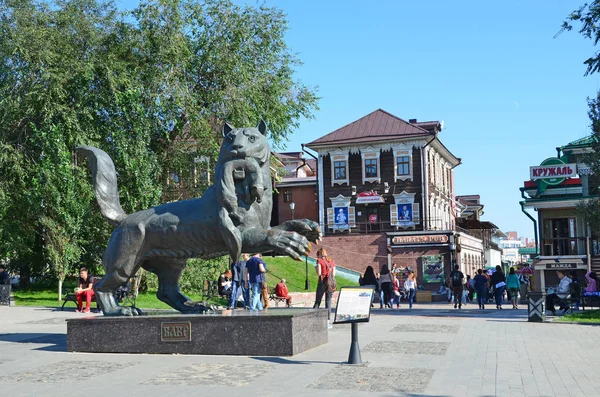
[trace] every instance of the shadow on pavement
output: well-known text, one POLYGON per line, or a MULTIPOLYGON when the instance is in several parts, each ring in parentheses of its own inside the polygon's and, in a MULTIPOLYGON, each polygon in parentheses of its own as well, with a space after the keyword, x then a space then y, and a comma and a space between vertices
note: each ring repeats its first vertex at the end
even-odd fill
POLYGON ((314 364, 331 364, 336 365, 343 364, 343 362, 316 361, 312 360, 310 361, 292 360, 284 358, 276 357, 249 357, 252 359, 260 361, 263 361, 276 364, 294 364, 298 365, 299 364, 303 365, 314 364))
POLYGON ((522 309, 518 310, 506 309, 498 310, 493 307, 489 309, 482 310, 474 308, 456 309, 451 308, 445 309, 436 308, 434 309, 420 308, 410 309, 402 307, 401 309, 377 309, 371 311, 371 315, 380 316, 404 316, 427 317, 471 318, 492 319, 508 319, 524 321, 528 319, 527 311, 522 309))
POLYGON ((45 351, 57 352, 56 351, 66 352, 67 338, 66 334, 51 334, 29 333, 11 333, 9 334, 0 334, 0 342, 19 343, 41 344, 50 346, 39 347, 32 350, 45 351))

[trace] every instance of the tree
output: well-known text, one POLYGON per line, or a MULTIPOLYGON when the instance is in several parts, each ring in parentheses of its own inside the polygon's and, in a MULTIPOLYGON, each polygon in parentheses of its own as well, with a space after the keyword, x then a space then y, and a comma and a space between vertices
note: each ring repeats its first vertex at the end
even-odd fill
MULTIPOLYGON (((571 31, 573 28, 573 23, 580 23, 579 33, 588 39, 593 41, 595 47, 600 40, 600 4, 597 0, 590 3, 586 3, 578 9, 572 12, 563 23, 561 31, 571 31)), ((596 177, 600 174, 600 90, 594 99, 588 98, 588 115, 591 122, 590 126, 592 135, 591 146, 592 151, 584 156, 584 160, 591 168, 596 177)), ((584 218, 595 234, 600 235, 600 200, 596 197, 578 204, 577 213, 584 218)), ((600 52, 597 50, 593 56, 584 61, 586 68, 585 75, 590 75, 600 71, 600 52)))
POLYGON ((220 144, 220 129, 224 120, 239 126, 254 125, 262 118, 269 121, 272 144, 282 147, 301 117, 310 118, 317 105, 316 91, 294 80, 294 69, 301 64, 284 42, 287 26, 284 13, 274 8, 238 6, 227 0, 208 0, 202 3, 182 0, 143 1, 134 11, 121 13, 110 0, 57 0, 51 3, 33 0, 1 0, 0 5, 0 220, 0 260, 10 260, 12 270, 19 267, 23 280, 51 271, 60 281, 79 264, 98 266, 111 229, 96 210, 85 162, 72 152, 75 146, 83 144, 100 147, 112 156, 118 174, 121 202, 126 212, 130 213, 158 204, 163 198, 176 199, 200 196, 208 183, 198 176, 214 167, 220 144), (181 179, 176 197, 165 196, 170 180, 181 179), (201 169, 193 160, 206 159, 201 169))

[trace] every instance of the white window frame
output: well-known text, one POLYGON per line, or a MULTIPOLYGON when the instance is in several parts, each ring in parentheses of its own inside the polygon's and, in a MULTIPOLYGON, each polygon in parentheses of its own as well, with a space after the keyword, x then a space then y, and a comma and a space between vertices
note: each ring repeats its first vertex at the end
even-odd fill
POLYGON ((381 179, 381 174, 380 159, 381 149, 377 149, 372 147, 367 147, 361 151, 361 159, 362 177, 362 181, 363 185, 368 182, 371 183, 380 183, 381 179), (377 165, 377 176, 368 178, 366 176, 365 159, 376 159, 377 165))
POLYGON ((413 180, 413 166, 412 147, 411 147, 405 145, 393 146, 394 162, 394 181, 402 180, 401 181, 413 180), (399 157, 408 157, 409 161, 409 174, 405 175, 398 175, 398 171, 397 166, 399 157))
POLYGON ((333 187, 335 184, 342 185, 344 184, 349 185, 349 156, 347 151, 338 150, 330 152, 331 174, 331 186, 333 187), (335 172, 334 174, 335 169, 334 164, 339 161, 344 161, 346 169, 346 179, 335 179, 335 172))

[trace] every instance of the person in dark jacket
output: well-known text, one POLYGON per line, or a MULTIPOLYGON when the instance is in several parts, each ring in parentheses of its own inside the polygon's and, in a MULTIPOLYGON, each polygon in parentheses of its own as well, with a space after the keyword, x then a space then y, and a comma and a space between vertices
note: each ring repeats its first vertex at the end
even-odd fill
POLYGON ((504 274, 500 265, 496 265, 496 271, 492 275, 490 281, 491 284, 494 288, 494 295, 497 309, 502 309, 502 302, 503 296, 506 286, 506 279, 504 274))
MULTIPOLYGON (((378 281, 374 272, 374 270, 372 266, 368 266, 366 269, 361 281, 360 285, 363 286, 368 286, 373 287, 375 292, 379 291, 378 290, 378 281)), ((373 304, 371 304, 371 307, 373 307, 373 304)), ((375 295, 374 293, 373 297, 373 299, 375 295)))

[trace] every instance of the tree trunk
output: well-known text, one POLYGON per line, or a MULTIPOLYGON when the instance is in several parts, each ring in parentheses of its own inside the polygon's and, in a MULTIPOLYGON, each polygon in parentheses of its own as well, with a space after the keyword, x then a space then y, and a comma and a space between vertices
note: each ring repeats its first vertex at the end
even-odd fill
POLYGON ((63 281, 63 277, 59 276, 58 281, 58 301, 61 302, 62 300, 62 293, 63 281))
POLYGON ((21 263, 19 270, 20 271, 19 286, 22 288, 29 288, 30 286, 30 269, 28 264, 21 263))

